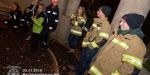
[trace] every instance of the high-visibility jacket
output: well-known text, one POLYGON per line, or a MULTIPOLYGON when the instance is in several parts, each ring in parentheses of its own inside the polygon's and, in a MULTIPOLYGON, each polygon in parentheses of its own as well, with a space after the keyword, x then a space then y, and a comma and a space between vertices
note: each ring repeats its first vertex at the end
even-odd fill
POLYGON ((136 35, 131 34, 121 35, 117 35, 117 32, 114 32, 116 33, 112 35, 107 42, 103 47, 99 53, 98 54, 95 61, 92 65, 89 70, 90 75, 131 75, 135 68, 139 69, 140 70, 142 68, 143 58, 146 52, 146 49, 144 44, 142 40, 136 35))
POLYGON ((86 22, 86 18, 76 14, 72 14, 71 17, 71 21, 72 25, 73 25, 71 29, 71 33, 75 35, 80 36, 82 35, 82 28, 85 24, 86 22))
POLYGON ((100 42, 104 39, 108 40, 111 29, 110 23, 108 22, 107 18, 102 19, 96 18, 94 18, 94 23, 93 23, 91 28, 90 29, 90 30, 85 37, 82 43, 82 47, 89 47, 91 49, 95 48, 99 48, 100 46, 97 44, 100 42))

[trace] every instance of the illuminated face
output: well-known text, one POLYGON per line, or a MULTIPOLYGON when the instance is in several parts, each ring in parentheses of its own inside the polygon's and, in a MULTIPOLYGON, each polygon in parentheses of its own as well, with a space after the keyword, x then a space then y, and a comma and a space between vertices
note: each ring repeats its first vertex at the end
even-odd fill
POLYGON ((84 10, 80 7, 79 6, 78 13, 82 13, 82 10, 84 10))
POLYGON ((100 18, 103 14, 104 15, 101 9, 100 8, 97 12, 97 16, 100 18))
POLYGON ((130 28, 127 23, 123 18, 120 23, 120 26, 121 30, 129 30, 130 28))

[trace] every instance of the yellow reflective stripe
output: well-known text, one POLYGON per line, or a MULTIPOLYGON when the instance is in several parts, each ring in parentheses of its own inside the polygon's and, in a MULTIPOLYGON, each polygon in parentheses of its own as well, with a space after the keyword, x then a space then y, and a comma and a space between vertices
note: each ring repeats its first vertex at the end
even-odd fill
POLYGON ((99 36, 106 38, 104 39, 108 39, 109 36, 110 35, 104 32, 101 32, 100 31, 99 36))
POLYGON ((75 26, 78 26, 78 22, 76 20, 75 22, 75 26))
POLYGON ((87 31, 86 36, 88 36, 90 32, 88 32, 87 31))
POLYGON ((90 44, 90 42, 87 42, 83 41, 82 44, 82 46, 90 44))
POLYGON ((78 34, 80 34, 81 36, 82 32, 75 30, 71 29, 71 32, 78 34))
POLYGON ((93 47, 94 48, 95 48, 99 47, 94 40, 91 44, 93 47))
POLYGON ((143 60, 140 59, 130 55, 123 54, 122 61, 128 62, 129 63, 139 68, 143 68, 142 67, 143 60))
POLYGON ((86 24, 85 20, 86 19, 81 19, 82 23, 83 21, 85 25, 85 22, 86 24))
POLYGON ((96 24, 92 24, 93 27, 97 28, 97 25, 96 24))
POLYGON ((81 18, 83 17, 79 17, 77 18, 81 18))
POLYGON ((98 29, 99 31, 101 28, 102 27, 97 27, 97 25, 96 24, 92 24, 93 27, 98 29))
POLYGON ((117 44, 124 48, 126 51, 129 47, 126 43, 119 40, 115 38, 112 40, 112 41, 117 44))
POLYGON ((110 74, 112 75, 119 75, 118 71, 116 69, 115 71, 110 74))
POLYGON ((73 13, 71 16, 71 18, 72 20, 75 16, 73 13))
POLYGON ((93 65, 90 69, 90 71, 94 73, 96 75, 104 75, 94 66, 93 65))

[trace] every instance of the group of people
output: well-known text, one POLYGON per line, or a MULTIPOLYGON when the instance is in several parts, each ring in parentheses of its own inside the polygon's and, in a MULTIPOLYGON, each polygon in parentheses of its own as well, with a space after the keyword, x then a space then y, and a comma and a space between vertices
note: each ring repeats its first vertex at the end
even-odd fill
MULTIPOLYGON (((77 12, 72 14, 70 17, 71 17, 71 21, 70 21, 72 26, 70 32, 70 34, 68 38, 70 46, 70 50, 67 52, 72 53, 74 53, 78 43, 79 38, 83 35, 83 31, 87 32, 86 33, 85 37, 83 39, 82 45, 83 49, 82 50, 82 54, 79 61, 74 65, 76 75, 82 75, 85 71, 86 73, 87 70, 90 75, 137 75, 140 71, 142 67, 143 59, 144 56, 146 52, 144 43, 141 39, 145 36, 140 28, 145 19, 142 15, 135 13, 124 14, 121 18, 120 24, 118 28, 112 28, 107 18, 108 16, 111 12, 111 8, 107 6, 102 6, 98 9, 97 14, 97 18, 94 18, 94 21, 90 28, 88 28, 85 26, 87 19, 84 6, 80 6, 77 11, 77 12)), ((59 13, 58 4, 58 0, 52 0, 51 4, 45 8, 45 7, 41 0, 33 0, 31 6, 26 8, 23 15, 21 17, 21 11, 19 6, 15 1, 12 7, 10 14, 9 12, 8 19, 4 22, 7 24, 8 28, 13 28, 15 32, 18 28, 25 32, 29 32, 29 37, 33 36, 32 37, 32 50, 33 52, 38 50, 38 45, 41 38, 42 36, 43 45, 48 45, 51 32, 56 29, 58 23, 59 13)))
POLYGON ((43 48, 47 48, 48 46, 49 40, 51 33, 52 32, 56 29, 58 22, 59 15, 58 0, 52 0, 50 6, 49 4, 46 8, 45 6, 42 2, 42 0, 33 0, 30 6, 26 8, 25 9, 23 13, 23 15, 21 9, 18 3, 16 2, 13 3, 11 10, 8 15, 8 17, 5 21, 5 23, 10 31, 14 33, 20 32, 21 30, 22 34, 28 35, 27 39, 25 40, 30 40, 32 36, 32 47, 31 52, 36 52, 38 49, 39 43, 42 43, 43 48))
POLYGON ((83 30, 87 32, 85 37, 83 38, 82 47, 83 47, 81 56, 79 60, 74 66, 68 65, 68 66, 72 71, 70 72, 74 71, 76 75, 80 75, 87 74, 87 72, 91 75, 137 75, 140 71, 142 68, 143 59, 146 52, 146 48, 144 42, 143 44, 142 38, 145 36, 140 28, 143 23, 145 19, 142 15, 135 13, 124 14, 121 18, 122 18, 119 24, 120 24, 118 28, 112 28, 107 18, 111 11, 111 8, 107 6, 102 6, 98 9, 97 14, 98 18, 94 18, 94 21, 91 27, 89 28, 86 27, 85 24, 87 20, 85 13, 85 8, 82 6, 80 6, 77 11, 77 13, 73 14, 71 17, 71 22, 72 26, 69 37, 70 48, 69 53, 74 53, 78 43, 79 37, 82 36, 83 30))

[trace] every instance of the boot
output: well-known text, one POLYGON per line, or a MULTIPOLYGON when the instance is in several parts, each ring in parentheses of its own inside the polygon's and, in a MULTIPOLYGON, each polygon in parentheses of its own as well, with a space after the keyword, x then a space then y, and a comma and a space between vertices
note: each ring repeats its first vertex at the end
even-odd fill
POLYGON ((76 51, 73 49, 71 49, 67 52, 70 53, 74 53, 76 51))

